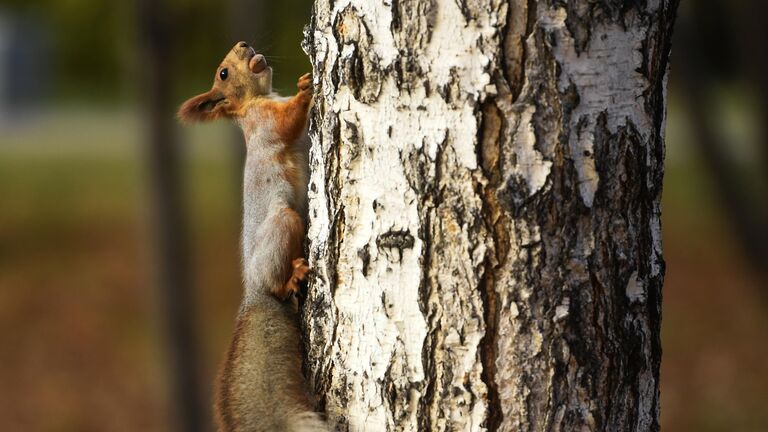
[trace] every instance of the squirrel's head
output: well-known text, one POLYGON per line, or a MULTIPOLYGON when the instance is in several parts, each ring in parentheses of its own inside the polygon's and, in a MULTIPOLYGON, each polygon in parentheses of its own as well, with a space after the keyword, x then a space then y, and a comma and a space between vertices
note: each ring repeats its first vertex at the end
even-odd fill
POLYGON ((272 92, 272 70, 267 64, 265 57, 258 53, 245 42, 238 42, 229 52, 217 69, 212 89, 205 93, 195 96, 183 103, 178 112, 178 117, 183 121, 189 122, 214 120, 220 118, 236 118, 242 116, 250 103, 260 97, 268 95, 272 92))

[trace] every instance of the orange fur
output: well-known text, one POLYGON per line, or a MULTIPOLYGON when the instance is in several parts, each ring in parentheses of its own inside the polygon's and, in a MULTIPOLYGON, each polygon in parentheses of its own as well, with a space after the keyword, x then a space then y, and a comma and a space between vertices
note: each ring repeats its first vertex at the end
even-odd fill
POLYGON ((275 122, 275 133, 280 137, 281 141, 287 144, 293 143, 303 134, 306 127, 308 109, 311 99, 308 95, 301 92, 289 100, 284 102, 265 99, 261 100, 258 108, 270 113, 275 122))

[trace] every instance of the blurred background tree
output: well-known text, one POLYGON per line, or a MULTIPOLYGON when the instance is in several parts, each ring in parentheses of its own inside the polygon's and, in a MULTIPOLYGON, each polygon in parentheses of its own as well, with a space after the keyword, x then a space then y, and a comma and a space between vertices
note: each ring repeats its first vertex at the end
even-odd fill
MULTIPOLYGON (((0 430, 49 431, 169 431, 175 423, 170 384, 167 344, 162 338, 159 299, 153 287, 158 271, 148 197, 152 190, 145 154, 146 71, 137 3, 87 0, 0 0, 0 84, 18 85, 20 99, 0 97, 0 193, 0 389, 0 430)), ((768 431, 768 346, 768 313, 765 252, 768 199, 768 173, 765 27, 761 23, 766 3, 759 0, 689 0, 681 3, 672 60, 663 223, 667 274, 664 292, 662 387, 662 427, 667 431, 768 431)), ((209 395, 216 367, 227 344, 240 294, 238 239, 241 136, 230 125, 220 124, 177 130, 181 207, 188 222, 189 279, 201 367, 198 380, 203 397, 209 395)), ((310 66, 298 45, 311 12, 309 0, 257 1, 168 0, 166 14, 173 40, 166 122, 173 122, 174 105, 210 87, 216 65, 235 41, 246 40, 265 53, 275 69, 276 89, 292 93, 297 77, 310 66)))

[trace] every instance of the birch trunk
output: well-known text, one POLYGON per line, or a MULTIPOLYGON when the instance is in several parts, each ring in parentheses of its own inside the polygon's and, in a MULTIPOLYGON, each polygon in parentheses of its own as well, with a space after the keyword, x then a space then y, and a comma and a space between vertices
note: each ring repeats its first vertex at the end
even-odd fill
POLYGON ((664 153, 665 85, 676 0, 619 1, 435 0, 315 0, 315 12, 304 41, 313 63, 317 91, 312 131, 309 231, 309 259, 316 272, 304 308, 303 322, 308 355, 307 374, 322 407, 339 431, 658 431, 661 293, 664 265, 661 253, 660 204, 664 153))

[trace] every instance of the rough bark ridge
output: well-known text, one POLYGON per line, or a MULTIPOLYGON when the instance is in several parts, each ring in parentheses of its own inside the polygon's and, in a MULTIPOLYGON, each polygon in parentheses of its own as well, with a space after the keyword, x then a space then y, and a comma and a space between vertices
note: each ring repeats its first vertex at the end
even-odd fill
POLYGON ((309 290, 304 319, 310 381, 330 419, 341 431, 490 430, 523 431, 617 430, 658 431, 659 324, 663 267, 659 221, 667 60, 676 1, 383 0, 317 0, 305 47, 312 58, 317 86, 311 155, 309 257, 317 275, 309 290))

